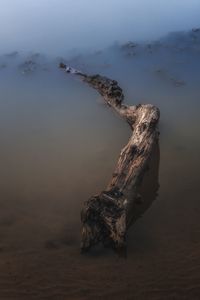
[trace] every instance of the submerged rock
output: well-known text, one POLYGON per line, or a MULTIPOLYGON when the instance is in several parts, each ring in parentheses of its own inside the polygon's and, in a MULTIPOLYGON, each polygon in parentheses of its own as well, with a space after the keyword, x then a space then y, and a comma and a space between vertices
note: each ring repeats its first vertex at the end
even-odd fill
POLYGON ((129 49, 132 48, 130 49, 137 47, 138 45, 139 44, 130 41, 126 43, 121 46, 122 49, 129 49))
POLYGON ((136 54, 136 49, 138 46, 138 44, 130 41, 126 43, 121 46, 121 49, 126 53, 126 57, 128 57, 135 56, 136 54))
POLYGON ((167 70, 163 68, 159 68, 155 70, 155 73, 160 79, 165 81, 168 82, 172 83, 174 86, 179 87, 186 85, 186 82, 184 80, 178 79, 173 76, 171 76, 167 70))
POLYGON ((195 33, 200 32, 200 28, 193 28, 192 31, 193 32, 195 33))
POLYGON ((41 57, 41 54, 37 52, 30 55, 30 60, 37 59, 41 57))
POLYGON ((170 80, 173 85, 177 87, 183 86, 187 84, 186 83, 184 80, 181 80, 171 77, 170 80))
POLYGON ((5 54, 5 56, 10 58, 14 58, 19 55, 18 51, 15 51, 5 54))
POLYGON ((28 60, 26 61, 20 65, 20 69, 22 69, 22 73, 25 74, 33 73, 37 68, 37 63, 32 60, 28 60))

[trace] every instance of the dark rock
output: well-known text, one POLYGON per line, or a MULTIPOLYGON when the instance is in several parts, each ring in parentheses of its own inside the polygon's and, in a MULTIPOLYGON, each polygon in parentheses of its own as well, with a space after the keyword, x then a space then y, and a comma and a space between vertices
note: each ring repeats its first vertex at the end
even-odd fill
POLYGON ((200 28, 193 28, 192 31, 193 32, 195 33, 200 32, 200 28))
POLYGON ((121 48, 126 49, 130 49, 131 47, 131 49, 136 47, 139 45, 133 42, 130 41, 125 44, 121 46, 123 47, 121 48))
POLYGON ((20 66, 21 70, 22 68, 22 73, 25 74, 33 73, 37 68, 37 63, 30 59, 31 60, 27 60, 22 64, 20 66))
POLYGON ((14 58, 19 54, 18 51, 13 51, 13 52, 6 54, 5 55, 5 56, 10 58, 14 58))

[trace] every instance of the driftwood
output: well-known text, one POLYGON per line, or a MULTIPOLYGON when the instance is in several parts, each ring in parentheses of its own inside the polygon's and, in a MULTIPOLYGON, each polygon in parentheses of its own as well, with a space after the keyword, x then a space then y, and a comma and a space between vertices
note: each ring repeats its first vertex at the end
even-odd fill
MULTIPOLYGON (((158 143, 159 133, 157 129, 157 125, 159 120, 159 109, 151 104, 146 104, 133 106, 129 106, 122 103, 124 98, 122 90, 118 85, 117 81, 98 75, 90 76, 78 71, 77 75, 82 76, 83 80, 98 91, 103 97, 106 103, 110 106, 123 118, 127 121, 131 128, 132 134, 127 144, 121 151, 117 165, 110 181, 105 190, 84 202, 84 207, 81 214, 82 228, 82 240, 81 247, 82 251, 88 251, 92 246, 101 242, 106 246, 111 246, 116 249, 124 248, 126 241, 126 236, 127 228, 133 220, 133 214, 129 211, 133 211, 136 206, 142 204, 140 189, 144 175, 149 166, 153 150, 158 143)), ((65 65, 61 63, 59 67, 67 69, 65 65)), ((138 217, 136 213, 135 219, 138 217)))

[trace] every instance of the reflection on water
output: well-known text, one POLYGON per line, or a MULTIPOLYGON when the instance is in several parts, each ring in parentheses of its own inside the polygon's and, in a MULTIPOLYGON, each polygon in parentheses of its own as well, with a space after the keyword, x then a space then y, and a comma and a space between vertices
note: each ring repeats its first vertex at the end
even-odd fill
POLYGON ((159 154, 155 152, 155 159, 146 175, 141 191, 143 202, 137 205, 133 221, 137 220, 129 230, 128 235, 127 260, 120 259, 109 250, 95 249, 85 256, 79 254, 80 228, 80 210, 85 199, 105 188, 110 178, 122 146, 127 143, 130 134, 128 126, 109 109, 95 91, 77 79, 64 74, 57 69, 58 59, 40 55, 26 55, 13 53, 0 57, 0 139, 1 143, 0 152, 1 167, 0 172, 0 299, 6 299, 134 299, 165 299, 199 299, 200 260, 199 185, 199 164, 200 138, 199 131, 200 85, 199 34, 190 31, 183 36, 179 32, 177 36, 178 48, 171 35, 150 46, 140 44, 137 49, 123 48, 116 45, 102 52, 76 56, 65 59, 76 68, 92 73, 98 72, 118 80, 125 93, 126 101, 133 104, 141 102, 155 104, 161 109, 160 133, 160 143, 161 159, 159 166, 159 154), (174 80, 184 81, 184 85, 174 84, 174 80), (158 181, 160 186, 156 201, 154 201, 158 187, 158 181), (137 217, 145 212, 141 219, 137 217), (159 76, 163 71, 166 76, 159 76))

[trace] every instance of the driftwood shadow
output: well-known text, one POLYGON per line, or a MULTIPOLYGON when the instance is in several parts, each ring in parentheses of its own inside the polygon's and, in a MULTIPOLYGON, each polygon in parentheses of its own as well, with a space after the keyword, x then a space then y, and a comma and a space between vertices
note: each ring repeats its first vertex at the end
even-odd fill
MULTIPOLYGON (((150 160, 149 159, 148 169, 147 169, 139 187, 138 188, 138 192, 140 196, 137 199, 137 201, 131 201, 127 212, 127 229, 133 226, 138 219, 142 217, 144 213, 148 210, 156 199, 158 195, 160 185, 159 182, 159 173, 160 157, 160 153, 159 140, 154 146, 150 160)), ((121 248, 116 248, 115 251, 120 257, 125 258, 127 257, 127 248, 126 244, 121 248)))
POLYGON ((156 199, 157 198, 160 185, 159 184, 159 172, 160 156, 160 152, 159 143, 158 141, 155 145, 149 162, 148 169, 145 174, 142 181, 140 186, 138 189, 140 196, 137 201, 129 202, 132 204, 131 205, 128 211, 128 220, 127 227, 130 228, 137 220, 139 218, 150 208, 152 204, 156 199))

